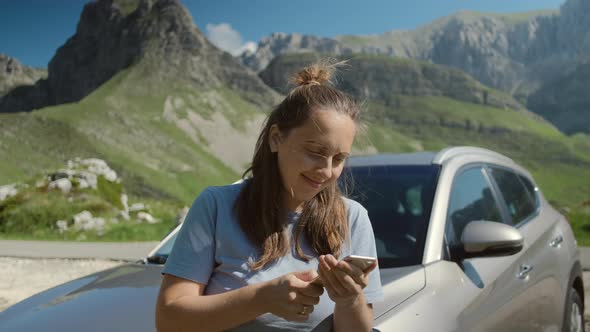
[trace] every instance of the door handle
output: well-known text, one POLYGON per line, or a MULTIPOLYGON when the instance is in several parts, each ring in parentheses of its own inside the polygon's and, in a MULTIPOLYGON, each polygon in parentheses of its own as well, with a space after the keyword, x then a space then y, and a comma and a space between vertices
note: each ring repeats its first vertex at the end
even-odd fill
POLYGON ((555 248, 560 246, 560 245, 563 241, 564 240, 562 235, 558 235, 558 236, 552 239, 549 244, 550 246, 555 248))
POLYGON ((529 273, 533 270, 533 266, 532 265, 522 264, 521 266, 520 264, 520 269, 517 275, 518 278, 523 280, 528 278, 529 273))

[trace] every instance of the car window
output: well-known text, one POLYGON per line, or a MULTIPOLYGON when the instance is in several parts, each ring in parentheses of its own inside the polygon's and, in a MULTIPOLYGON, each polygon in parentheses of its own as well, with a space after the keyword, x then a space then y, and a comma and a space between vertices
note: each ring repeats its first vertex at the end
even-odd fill
POLYGON ((438 173, 440 168, 434 164, 427 166, 387 166, 353 167, 352 172, 353 185, 349 197, 361 203, 367 210, 374 231, 380 267, 385 268, 421 264, 424 245, 438 173))
POLYGON ((534 207, 537 208, 539 203, 538 198, 536 186, 527 178, 521 175, 518 175, 518 177, 524 185, 527 192, 531 198, 534 207))
POLYGON ((534 201, 522 182, 516 174, 503 168, 491 167, 491 173, 493 178, 496 182, 506 204, 508 212, 512 219, 512 224, 515 225, 526 219, 536 210, 534 201))
POLYGON ((158 250, 156 254, 156 255, 168 257, 171 251, 175 241, 178 233, 176 233, 168 239, 162 245, 158 250))
POLYGON ((481 167, 475 167, 466 170, 457 175, 454 180, 451 191, 447 217, 447 223, 445 236, 448 243, 452 246, 459 245, 463 230, 469 222, 480 220, 502 222, 499 205, 494 197, 490 184, 485 175, 481 167))

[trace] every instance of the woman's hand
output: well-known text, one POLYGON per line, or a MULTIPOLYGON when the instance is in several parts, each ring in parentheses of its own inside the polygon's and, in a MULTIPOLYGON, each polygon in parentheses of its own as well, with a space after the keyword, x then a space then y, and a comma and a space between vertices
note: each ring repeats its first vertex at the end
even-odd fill
POLYGON ((376 262, 364 271, 354 265, 344 261, 338 261, 333 255, 321 255, 319 258, 319 274, 330 298, 336 303, 342 305, 354 305, 358 303, 359 297, 363 296, 363 289, 368 285, 368 275, 376 266, 376 262))
POLYGON ((290 321, 295 321, 302 322, 307 320, 314 309, 314 306, 319 303, 319 298, 323 291, 323 287, 310 283, 318 276, 316 271, 311 270, 307 271, 297 272, 284 275, 268 282, 263 288, 263 299, 266 303, 269 312, 290 321))

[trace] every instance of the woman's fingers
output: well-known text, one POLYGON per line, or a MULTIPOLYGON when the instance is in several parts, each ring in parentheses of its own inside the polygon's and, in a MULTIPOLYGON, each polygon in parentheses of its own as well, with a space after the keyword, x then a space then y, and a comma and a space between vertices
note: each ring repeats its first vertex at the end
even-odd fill
POLYGON ((377 267, 376 263, 373 264, 368 268, 364 271, 355 265, 345 261, 337 261, 334 257, 330 255, 326 255, 324 259, 333 272, 340 284, 349 291, 355 290, 356 292, 356 287, 353 285, 357 285, 364 289, 368 284, 368 274, 377 267), (348 275, 351 278, 347 278, 348 275))
POLYGON ((309 306, 313 306, 319 303, 319 297, 311 296, 307 296, 301 293, 297 293, 294 300, 293 299, 293 303, 300 304, 308 305, 309 306))
POLYGON ((311 297, 318 297, 322 295, 324 291, 324 290, 321 284, 317 284, 312 283, 308 284, 305 288, 300 289, 300 292, 304 295, 311 297))
POLYGON ((331 270, 330 264, 326 260, 326 256, 321 256, 318 258, 319 262, 319 273, 325 288, 331 293, 334 293, 334 295, 339 295, 340 293, 338 289, 339 287, 331 270))
POLYGON ((358 267, 353 264, 343 261, 339 261, 337 267, 340 270, 344 272, 351 277, 354 282, 363 288, 367 286, 366 273, 358 267))
POLYGON ((320 259, 320 265, 323 269, 323 273, 322 276, 323 280, 327 280, 331 290, 338 296, 345 296, 349 293, 350 289, 345 283, 343 276, 345 273, 337 268, 338 261, 331 255, 327 255, 320 259))

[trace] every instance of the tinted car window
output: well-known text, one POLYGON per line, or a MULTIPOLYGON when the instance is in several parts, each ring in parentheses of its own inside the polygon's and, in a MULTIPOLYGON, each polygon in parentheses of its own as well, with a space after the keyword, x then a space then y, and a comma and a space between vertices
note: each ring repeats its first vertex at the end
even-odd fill
POLYGON ((532 201, 535 208, 538 206, 538 200, 537 191, 535 185, 531 184, 533 183, 525 177, 520 175, 518 175, 519 178, 524 185, 527 192, 531 198, 532 201))
POLYGON ((452 246, 459 245, 463 230, 468 223, 472 221, 480 220, 502 222, 499 206, 496 201, 493 195, 490 184, 485 176, 481 167, 475 167, 467 170, 461 173, 455 178, 452 186, 447 219, 446 238, 448 243, 452 246))
POLYGON ((515 173, 504 169, 496 168, 492 168, 492 175, 498 186, 506 204, 507 209, 512 219, 512 224, 517 224, 525 219, 533 213, 535 209, 535 205, 532 198, 519 178, 515 173))
POLYGON ((421 264, 426 234, 439 167, 429 165, 427 166, 386 166, 354 167, 346 173, 352 173, 353 185, 349 197, 359 202, 367 209, 375 235, 379 262, 381 268, 421 264))

